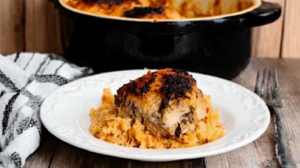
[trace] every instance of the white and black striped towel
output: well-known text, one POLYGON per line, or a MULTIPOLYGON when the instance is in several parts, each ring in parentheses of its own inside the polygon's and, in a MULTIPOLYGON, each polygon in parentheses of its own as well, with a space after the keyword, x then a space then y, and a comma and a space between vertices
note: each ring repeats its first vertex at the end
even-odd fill
POLYGON ((42 102, 46 97, 50 93, 60 86, 65 84, 75 79, 91 74, 93 72, 88 68, 82 68, 67 62, 60 57, 53 54, 27 53, 18 53, 3 57, 5 56, 0 55, 0 133, 0 167, 22 167, 27 157, 36 150, 40 143, 41 127, 41 122, 39 116, 39 108, 42 102))

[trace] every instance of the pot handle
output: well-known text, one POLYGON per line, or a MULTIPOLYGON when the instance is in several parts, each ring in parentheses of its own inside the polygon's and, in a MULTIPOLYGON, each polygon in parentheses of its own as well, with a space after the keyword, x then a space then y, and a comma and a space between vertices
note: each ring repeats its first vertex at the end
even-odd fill
POLYGON ((240 24, 241 28, 245 28, 244 29, 263 25, 274 22, 275 21, 280 17, 281 13, 281 7, 279 4, 275 3, 262 1, 262 4, 256 9, 252 11, 240 18, 240 24))

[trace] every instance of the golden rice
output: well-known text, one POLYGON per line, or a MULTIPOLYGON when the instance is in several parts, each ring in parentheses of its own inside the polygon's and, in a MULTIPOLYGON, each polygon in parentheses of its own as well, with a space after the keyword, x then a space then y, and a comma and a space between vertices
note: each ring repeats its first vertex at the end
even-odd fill
POLYGON ((223 126, 219 121, 219 112, 213 109, 211 105, 211 100, 210 96, 205 95, 204 99, 206 100, 204 105, 206 108, 207 116, 197 124, 195 129, 193 132, 189 132, 183 135, 178 138, 173 138, 165 139, 167 138, 153 136, 150 132, 146 130, 139 120, 134 120, 131 118, 122 118, 118 116, 118 110, 114 103, 114 97, 111 92, 109 88, 103 89, 102 104, 98 109, 90 109, 90 115, 91 119, 90 132, 96 137, 102 140, 110 142, 116 144, 130 147, 149 148, 155 149, 166 148, 178 148, 195 146, 211 142, 220 138, 224 136, 226 131, 224 130, 223 126))

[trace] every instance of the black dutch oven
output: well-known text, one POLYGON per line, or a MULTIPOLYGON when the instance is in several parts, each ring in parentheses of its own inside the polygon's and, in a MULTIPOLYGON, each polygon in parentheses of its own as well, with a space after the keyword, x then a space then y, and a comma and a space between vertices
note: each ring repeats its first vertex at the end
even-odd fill
POLYGON ((278 19, 281 13, 281 8, 279 4, 257 0, 252 0, 254 5, 249 8, 237 12, 215 16, 184 19, 169 20, 134 19, 121 17, 99 16, 87 13, 68 7, 61 2, 64 0, 57 0, 56 3, 64 16, 68 17, 68 35, 63 39, 64 43, 64 56, 70 61, 81 66, 89 66, 97 73, 117 70, 146 68, 153 69, 170 67, 217 76, 222 78, 231 79, 237 76, 243 70, 244 70, 249 62, 251 54, 251 28, 255 26, 259 26, 270 23, 278 19))

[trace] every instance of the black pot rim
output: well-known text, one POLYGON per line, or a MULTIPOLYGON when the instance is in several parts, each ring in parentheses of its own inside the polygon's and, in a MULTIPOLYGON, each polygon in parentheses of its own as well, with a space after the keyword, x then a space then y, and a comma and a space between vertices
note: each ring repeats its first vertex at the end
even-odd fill
POLYGON ((260 2, 256 6, 247 10, 240 12, 234 13, 233 16, 229 16, 221 15, 217 17, 207 17, 190 19, 170 20, 164 20, 155 22, 143 19, 133 19, 122 17, 115 17, 95 16, 88 13, 78 12, 77 10, 66 8, 61 2, 64 0, 56 0, 57 4, 63 13, 67 15, 70 19, 75 21, 79 21, 83 23, 90 23, 86 26, 94 26, 91 24, 98 24, 103 28, 115 30, 125 31, 133 33, 160 34, 166 35, 169 34, 183 34, 195 31, 206 29, 216 30, 223 29, 233 29, 242 31, 251 28, 255 26, 259 26, 267 24, 273 22, 279 18, 281 14, 281 7, 278 3, 268 2, 261 0, 256 0, 253 2, 260 2))
POLYGON ((214 16, 202 17, 193 18, 177 19, 158 19, 160 20, 154 19, 146 19, 130 18, 115 16, 98 15, 96 14, 85 12, 68 6, 62 2, 67 0, 58 0, 59 5, 63 7, 64 9, 80 14, 97 18, 106 19, 116 20, 121 21, 135 22, 150 23, 156 23, 163 22, 161 23, 170 22, 176 22, 180 24, 180 22, 186 22, 203 21, 218 20, 224 18, 238 16, 245 14, 254 10, 260 7, 262 3, 262 0, 253 0, 254 4, 249 8, 245 9, 241 11, 232 13, 214 16))

